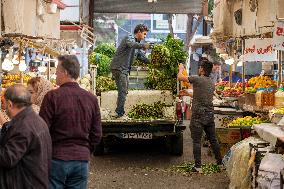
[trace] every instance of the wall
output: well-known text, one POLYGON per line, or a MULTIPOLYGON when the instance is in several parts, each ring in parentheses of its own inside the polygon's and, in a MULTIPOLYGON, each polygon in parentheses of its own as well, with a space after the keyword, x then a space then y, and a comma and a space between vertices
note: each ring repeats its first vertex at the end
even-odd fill
POLYGON ((46 13, 46 5, 44 2, 44 13, 41 17, 37 15, 38 5, 37 7, 38 0, 3 0, 3 17, 4 21, 5 33, 19 33, 30 36, 39 36, 60 39, 60 24, 59 19, 60 17, 59 10, 54 14, 50 14, 46 13))

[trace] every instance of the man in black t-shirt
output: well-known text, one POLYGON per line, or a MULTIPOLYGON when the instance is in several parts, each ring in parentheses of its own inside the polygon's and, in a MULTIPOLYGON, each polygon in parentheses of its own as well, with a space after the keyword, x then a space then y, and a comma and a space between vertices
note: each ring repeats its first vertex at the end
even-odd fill
POLYGON ((193 141, 193 151, 195 162, 195 167, 196 171, 201 172, 201 141, 203 130, 204 130, 211 144, 218 165, 222 165, 222 158, 220 152, 220 148, 217 139, 216 140, 213 106, 213 97, 215 88, 213 83, 210 77, 210 74, 212 70, 212 63, 208 61, 202 61, 199 68, 199 76, 194 76, 186 77, 181 74, 184 68, 182 65, 179 67, 178 80, 183 81, 190 82, 193 86, 193 93, 192 112, 192 116, 190 124, 191 137, 193 141))

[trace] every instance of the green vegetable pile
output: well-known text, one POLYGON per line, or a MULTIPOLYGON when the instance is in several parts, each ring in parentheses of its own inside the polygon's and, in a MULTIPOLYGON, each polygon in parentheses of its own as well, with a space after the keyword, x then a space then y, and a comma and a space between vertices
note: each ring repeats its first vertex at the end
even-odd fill
POLYGON ((147 66, 145 63, 138 59, 135 59, 132 65, 132 66, 136 66, 145 67, 147 66))
POLYGON ((152 104, 150 105, 142 103, 140 104, 135 105, 130 111, 128 114, 128 117, 135 119, 161 119, 164 117, 163 114, 163 108, 166 107, 166 104, 159 101, 152 104))
POLYGON ((181 39, 175 39, 169 34, 163 44, 155 45, 151 53, 151 61, 149 65, 149 73, 145 85, 148 89, 165 90, 170 90, 176 93, 177 87, 177 79, 176 81, 178 70, 178 65, 181 63, 185 63, 187 57, 187 53, 183 50, 185 45, 181 39))
POLYGON ((110 68, 110 64, 112 59, 114 55, 116 50, 114 45, 106 43, 102 43, 95 48, 94 52, 90 55, 89 59, 89 63, 98 66, 97 75, 100 76, 105 76, 109 75, 111 71, 110 68))
MULTIPOLYGON (((207 175, 215 173, 221 172, 221 171, 218 165, 210 163, 208 164, 204 164, 201 166, 202 170, 202 174, 207 175)), ((179 166, 176 166, 173 168, 179 172, 186 173, 193 173, 195 172, 194 167, 194 163, 186 163, 188 164, 184 164, 179 166)))
POLYGON ((102 92, 112 90, 116 90, 117 88, 115 82, 112 78, 103 76, 99 76, 98 78, 97 76, 96 83, 96 90, 97 88, 96 92, 99 97, 101 93, 102 92))

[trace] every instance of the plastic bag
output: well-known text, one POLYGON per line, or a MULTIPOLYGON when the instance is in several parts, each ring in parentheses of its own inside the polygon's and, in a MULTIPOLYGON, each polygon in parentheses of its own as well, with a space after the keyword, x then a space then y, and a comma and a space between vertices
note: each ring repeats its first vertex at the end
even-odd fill
POLYGON ((250 143, 255 144, 264 142, 264 141, 258 138, 254 137, 250 137, 246 139, 239 142, 233 146, 231 148, 229 153, 231 153, 224 156, 228 159, 224 159, 224 161, 230 182, 229 188, 232 189, 250 189, 251 187, 251 172, 248 166, 250 158, 250 149, 249 145, 250 143))

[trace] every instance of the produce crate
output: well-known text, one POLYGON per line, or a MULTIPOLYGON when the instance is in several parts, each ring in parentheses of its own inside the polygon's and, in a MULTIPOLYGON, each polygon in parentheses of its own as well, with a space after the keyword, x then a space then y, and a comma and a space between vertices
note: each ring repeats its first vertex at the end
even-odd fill
POLYGON ((245 94, 245 104, 247 105, 256 106, 256 95, 254 94, 245 94))
POLYGON ((239 108, 243 108, 244 103, 245 105, 246 97, 244 96, 240 96, 238 99, 238 106, 239 108))
POLYGON ((218 140, 220 144, 234 144, 242 140, 251 136, 251 128, 249 127, 236 127, 232 128, 216 128, 216 132, 218 140))

